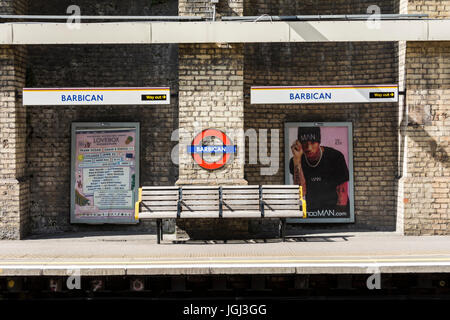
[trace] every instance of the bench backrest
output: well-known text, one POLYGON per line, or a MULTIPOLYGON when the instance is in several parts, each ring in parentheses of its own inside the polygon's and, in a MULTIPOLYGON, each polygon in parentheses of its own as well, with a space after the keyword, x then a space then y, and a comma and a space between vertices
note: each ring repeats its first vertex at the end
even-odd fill
POLYGON ((180 206, 181 210, 180 217, 183 218, 193 218, 212 217, 210 216, 219 217, 219 187, 215 186, 183 186, 181 189, 180 202, 180 206))
POLYGON ((305 217, 302 212, 302 203, 299 193, 299 186, 293 185, 252 185, 248 186, 191 186, 143 187, 141 193, 142 210, 136 217, 143 218, 254 218, 265 217, 270 218, 305 217))
POLYGON ((295 185, 262 185, 262 191, 263 213, 264 217, 303 217, 299 192, 299 186, 295 185))
POLYGON ((169 186, 165 187, 159 186, 157 187, 143 187, 141 192, 141 213, 139 213, 139 218, 177 218, 178 207, 179 191, 179 187, 175 186, 169 186))
POLYGON ((260 204, 260 189, 258 185, 254 186, 222 186, 222 216, 225 218, 231 218, 235 217, 246 218, 256 218, 261 217, 260 204))

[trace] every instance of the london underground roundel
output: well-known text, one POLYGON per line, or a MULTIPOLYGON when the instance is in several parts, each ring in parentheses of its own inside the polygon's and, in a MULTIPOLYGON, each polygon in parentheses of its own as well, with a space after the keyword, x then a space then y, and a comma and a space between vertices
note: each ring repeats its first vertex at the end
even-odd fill
POLYGON ((208 170, 215 170, 223 167, 236 152, 237 146, 233 144, 232 140, 222 131, 215 129, 205 129, 194 138, 192 142, 192 145, 188 146, 188 151, 192 156, 195 162, 201 167, 208 170))

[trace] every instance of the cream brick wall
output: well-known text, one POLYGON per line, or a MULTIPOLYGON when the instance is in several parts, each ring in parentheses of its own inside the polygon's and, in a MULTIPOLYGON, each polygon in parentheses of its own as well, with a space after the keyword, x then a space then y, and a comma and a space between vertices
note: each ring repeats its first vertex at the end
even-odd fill
MULTIPOLYGON (((213 19, 213 5, 210 0, 179 0, 179 16, 200 16, 209 20, 213 19)), ((222 16, 243 16, 243 8, 244 0, 220 0, 215 9, 216 15, 216 20, 220 20, 222 16)))
MULTIPOLYGON (((406 48, 406 56, 405 65, 408 115, 406 173, 404 179, 404 233, 408 235, 450 235, 450 87, 450 41, 442 42, 408 42, 406 48)), ((433 1, 429 0, 408 0, 408 13, 427 13, 431 18, 450 19, 450 0, 433 1)))
MULTIPOLYGON (((25 83, 26 47, 0 46, 0 239, 19 239, 26 234, 28 227, 28 210, 29 182, 26 177, 26 109, 22 104, 21 90, 25 83)), ((19 14, 24 12, 26 1, 0 1, 0 14, 19 14)))
POLYGON ((235 43, 224 48, 214 44, 206 44, 202 45, 179 45, 179 134, 180 138, 179 153, 179 179, 178 184, 243 184, 244 170, 242 155, 237 154, 232 162, 226 164, 223 168, 213 171, 209 171, 200 167, 187 152, 187 147, 202 129, 212 128, 220 130, 226 133, 240 149, 242 149, 243 109, 243 46, 235 43))
MULTIPOLYGON (((187 151, 187 147, 201 130, 209 128, 217 129, 226 133, 238 147, 238 151, 242 149, 244 120, 243 107, 243 100, 244 60, 242 44, 184 44, 179 46, 179 135, 180 139, 179 152, 179 179, 177 184, 247 184, 243 179, 244 175, 243 153, 241 152, 234 156, 233 160, 222 168, 214 171, 208 171, 198 166, 187 151)), ((179 5, 179 15, 195 15, 205 17, 206 8, 212 7, 210 1, 190 0, 180 0, 179 5)), ((218 15, 243 15, 243 1, 221 1, 215 10, 218 15)))
POLYGON ((450 1, 448 0, 401 0, 408 2, 407 7, 408 5, 408 13, 423 13, 428 14, 429 18, 436 18, 441 19, 450 17, 450 1))
MULTIPOLYGON (((244 126, 244 98, 243 94, 244 74, 244 53, 242 44, 179 44, 179 135, 180 139, 179 152, 179 185, 201 184, 220 185, 235 185, 248 183, 244 180, 243 130, 244 126), (220 169, 209 171, 200 167, 187 152, 187 147, 198 133, 207 128, 212 128, 220 130, 226 133, 237 147, 238 152, 230 162, 220 169)), ((225 238, 248 235, 248 221, 241 219, 233 220, 202 219, 200 220, 183 220, 177 221, 177 238, 184 238, 188 235, 192 238, 218 237, 225 238)), ((207 0, 180 0, 179 5, 179 15, 197 15, 212 19, 211 3, 207 0)), ((216 9, 217 19, 223 16, 241 16, 243 12, 243 0, 219 1, 216 9)))
MULTIPOLYGON (((68 129, 71 121, 89 120, 142 121, 142 182, 147 185, 172 185, 178 177, 170 158, 171 147, 177 143, 170 141, 171 130, 178 127, 185 132, 179 137, 191 142, 198 129, 213 127, 227 132, 238 131, 233 138, 239 151, 243 151, 239 129, 280 129, 281 155, 279 172, 272 176, 260 176, 261 165, 242 165, 241 153, 225 168, 211 173, 199 168, 187 152, 185 145, 180 145, 179 184, 235 184, 284 183, 283 127, 284 121, 354 121, 355 202, 356 224, 347 227, 399 231, 408 234, 449 234, 449 182, 450 42, 377 43, 180 45, 177 65, 177 46, 71 46, 0 47, 0 238, 20 238, 29 230, 35 233, 47 233, 72 230, 111 230, 100 227, 82 229, 68 224, 69 196, 70 137, 68 129), (20 90, 24 86, 26 59, 32 56, 29 84, 33 86, 57 86, 170 85, 176 95, 179 86, 179 101, 173 97, 171 106, 148 109, 132 106, 126 110, 118 107, 96 108, 79 107, 63 109, 52 107, 28 110, 22 106, 20 90), (401 90, 406 89, 406 101, 401 95, 399 104, 365 105, 280 106, 261 106, 256 109, 248 102, 250 85, 381 83, 394 83, 398 81, 401 90), (94 65, 105 71, 99 76, 91 70, 94 65), (404 139, 402 126, 407 124, 404 139)), ((428 13, 431 18, 450 18, 450 0, 385 0, 367 1, 345 0, 329 1, 221 0, 217 7, 217 17, 246 15, 337 14, 367 13, 367 6, 375 4, 381 8, 381 13, 428 13)), ((176 13, 176 5, 173 1, 153 7, 143 2, 130 6, 121 3, 115 8, 106 1, 79 0, 85 13, 114 14, 121 9, 132 15, 142 4, 145 15, 176 13)), ((252 222, 229 220, 220 225, 215 221, 206 219, 192 228, 204 233, 220 231, 234 235, 274 230, 276 222, 252 222)), ((209 0, 180 0, 179 15, 200 15, 208 19, 212 17, 212 6, 209 0)), ((48 1, 33 4, 34 13, 62 14, 69 1, 48 1)), ((25 13, 27 0, 0 0, 0 13, 25 13)), ((116 230, 151 230, 153 225, 144 223, 137 227, 117 226, 116 230)))
POLYGON ((407 164, 405 180, 404 203, 404 226, 405 234, 419 235, 424 234, 449 234, 450 230, 450 91, 450 42, 409 43, 407 45, 406 69, 407 79, 407 105, 409 114, 408 118, 407 141, 407 164))

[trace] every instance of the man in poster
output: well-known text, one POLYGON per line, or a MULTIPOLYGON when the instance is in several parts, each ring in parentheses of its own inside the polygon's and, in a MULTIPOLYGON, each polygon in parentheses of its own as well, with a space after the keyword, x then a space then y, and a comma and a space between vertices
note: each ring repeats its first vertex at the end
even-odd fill
POLYGON ((319 127, 299 127, 298 132, 297 139, 291 146, 293 156, 290 161, 290 172, 293 176, 294 184, 302 185, 306 200, 308 212, 308 217, 348 217, 350 212, 349 207, 348 187, 349 173, 347 165, 343 154, 339 151, 333 148, 320 145, 321 141, 321 132, 319 127))

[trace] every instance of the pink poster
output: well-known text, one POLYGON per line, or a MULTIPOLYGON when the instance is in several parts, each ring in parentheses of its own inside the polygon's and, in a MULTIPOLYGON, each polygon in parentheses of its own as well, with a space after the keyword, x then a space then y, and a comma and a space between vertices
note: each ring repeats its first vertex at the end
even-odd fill
POLYGON ((77 130, 75 141, 75 162, 74 166, 75 176, 73 189, 74 209, 72 222, 112 223, 129 222, 134 221, 134 214, 136 179, 136 129, 103 129, 77 130))
POLYGON ((286 140, 288 155, 286 183, 295 184, 303 186, 307 209, 307 220, 317 222, 330 222, 334 221, 347 222, 353 222, 353 180, 351 158, 351 148, 349 144, 351 132, 349 125, 317 125, 305 123, 289 123, 286 140))

